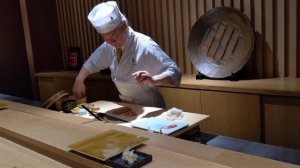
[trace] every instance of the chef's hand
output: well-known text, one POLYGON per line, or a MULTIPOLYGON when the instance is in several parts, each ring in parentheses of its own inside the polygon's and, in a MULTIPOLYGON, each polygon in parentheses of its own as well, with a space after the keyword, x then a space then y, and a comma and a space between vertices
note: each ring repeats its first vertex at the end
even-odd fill
POLYGON ((84 98, 85 96, 85 87, 84 82, 85 81, 81 80, 76 79, 73 87, 73 95, 77 100, 80 99, 84 98))
POLYGON ((137 82, 144 85, 153 85, 155 82, 154 78, 151 76, 149 72, 145 71, 138 71, 132 74, 132 75, 137 82))

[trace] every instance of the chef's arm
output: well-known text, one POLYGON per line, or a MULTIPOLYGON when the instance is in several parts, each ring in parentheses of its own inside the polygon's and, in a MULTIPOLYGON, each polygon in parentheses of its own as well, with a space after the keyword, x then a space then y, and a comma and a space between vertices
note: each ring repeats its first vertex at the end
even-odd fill
POLYGON ((90 71, 83 66, 80 71, 76 78, 76 80, 84 81, 91 73, 90 71))
POLYGON ((162 73, 157 75, 152 76, 153 82, 154 80, 154 85, 158 85, 158 86, 160 85, 173 86, 175 85, 174 80, 169 76, 170 75, 166 73, 162 73))
POLYGON ((85 88, 84 81, 91 73, 92 72, 88 72, 90 71, 84 67, 82 67, 80 71, 75 80, 73 88, 73 94, 76 99, 80 99, 84 97, 85 97, 85 88))
POLYGON ((145 85, 157 85, 157 86, 161 85, 172 86, 176 86, 178 85, 174 79, 172 79, 172 78, 168 72, 166 71, 160 74, 151 76, 149 72, 147 71, 138 71, 132 74, 134 78, 137 82, 142 84, 145 85))

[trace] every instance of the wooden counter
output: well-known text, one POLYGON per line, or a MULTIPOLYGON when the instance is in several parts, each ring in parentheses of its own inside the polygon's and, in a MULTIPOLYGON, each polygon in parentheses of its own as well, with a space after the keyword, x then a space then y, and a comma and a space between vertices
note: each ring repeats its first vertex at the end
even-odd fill
MULTIPOLYGON (((281 78, 259 79, 251 79, 235 81, 223 80, 212 80, 208 79, 196 80, 196 74, 183 74, 180 86, 180 88, 189 89, 219 91, 223 91, 239 93, 243 93, 267 95, 290 96, 300 97, 300 78, 281 78)), ((35 74, 37 78, 47 78, 51 79, 55 78, 64 79, 70 79, 74 80, 79 72, 77 71, 59 71, 55 72, 42 72, 35 74)), ((111 78, 110 74, 104 74, 96 73, 89 76, 87 80, 93 80, 110 82, 111 78)))
POLYGON ((185 74, 182 77, 180 88, 193 89, 207 90, 216 91, 222 91, 240 93, 257 94, 264 95, 268 95, 287 96, 300 97, 300 78, 281 78, 259 79, 252 79, 235 81, 223 80, 212 80, 208 79, 196 80, 196 75, 185 74))
MULTIPOLYGON (((51 72, 44 72, 36 73, 35 76, 38 77, 43 77, 56 78, 74 79, 73 80, 77 77, 79 71, 55 71, 51 72)), ((91 74, 88 78, 89 79, 97 79, 111 81, 111 77, 110 74, 106 74, 96 73, 95 74, 91 74)))
POLYGON ((36 166, 43 167, 47 167, 64 168, 69 167, 65 165, 50 158, 44 156, 29 149, 1 137, 0 138, 0 167, 28 167, 38 167, 36 166))
POLYGON ((168 108, 175 106, 186 111, 190 111, 209 115, 210 117, 206 122, 203 130, 206 132, 260 142, 292 148, 300 149, 300 135, 298 129, 300 126, 300 78, 282 78, 260 79, 233 81, 223 80, 213 80, 205 79, 197 81, 195 75, 186 75, 182 76, 180 88, 164 87, 159 88, 166 102, 168 108))
MULTIPOLYGON (((64 164, 73 167, 103 167, 103 162, 92 160, 87 157, 69 152, 68 145, 83 139, 97 134, 110 129, 114 129, 150 138, 139 150, 153 155, 153 161, 146 165, 145 167, 206 167, 263 167, 261 168, 269 167, 298 167, 298 166, 272 160, 235 152, 204 145, 163 135, 151 133, 141 130, 119 126, 113 124, 96 121, 92 122, 88 119, 44 109, 8 101, 0 100, 10 105, 9 108, 0 111, 0 135, 4 138, 21 145, 64 164)), ((18 158, 24 161, 27 158, 18 158)))
MULTIPOLYGON (((117 109, 123 107, 127 107, 133 110, 136 114, 136 116, 116 115, 110 114, 117 118, 124 120, 122 121, 112 121, 111 123, 117 124, 122 126, 131 127, 132 122, 136 121, 143 118, 155 117, 160 118, 166 118, 166 109, 159 108, 155 107, 142 107, 144 106, 129 103, 119 102, 113 102, 100 100, 100 101, 93 102, 89 103, 95 106, 100 107, 100 109, 98 110, 94 110, 94 112, 102 113, 106 113, 112 110, 117 109), (124 121, 129 121, 127 122, 122 122, 124 121)), ((210 116, 206 115, 193 113, 189 112, 184 112, 183 110, 182 115, 182 117, 172 120, 174 121, 186 123, 188 124, 188 126, 173 133, 169 135, 172 136, 177 137, 179 136, 190 131, 191 130, 196 131, 200 131, 200 125, 210 116)), ((94 119, 94 117, 90 115, 88 113, 84 115, 80 115, 83 117, 94 119)), ((76 114, 75 114, 77 116, 81 116, 76 114)))
MULTIPOLYGON (((195 75, 183 74, 180 87, 166 87, 162 86, 158 88, 165 100, 167 108, 177 107, 185 111, 209 115, 210 117, 205 123, 202 130, 215 134, 228 136, 292 148, 300 149, 300 134, 298 130, 300 127, 300 78, 280 78, 258 79, 234 81, 222 80, 213 80, 205 79, 197 81, 195 75)), ((36 74, 39 83, 40 95, 42 101, 55 93, 63 89, 71 91, 77 72, 48 72, 36 74)), ((88 99, 89 102, 93 101, 102 100, 118 101, 118 92, 111 80, 109 75, 95 74, 86 83, 88 99)))
MULTIPOLYGON (((40 99, 41 102, 44 102, 56 93, 62 90, 67 91, 72 96, 72 90, 75 79, 79 71, 59 71, 57 72, 43 72, 35 74, 38 82, 40 99)), ((87 101, 90 102, 100 100, 119 101, 119 94, 117 89, 113 82, 112 82, 110 74, 95 73, 90 75, 85 81, 86 89, 86 93, 87 101)))

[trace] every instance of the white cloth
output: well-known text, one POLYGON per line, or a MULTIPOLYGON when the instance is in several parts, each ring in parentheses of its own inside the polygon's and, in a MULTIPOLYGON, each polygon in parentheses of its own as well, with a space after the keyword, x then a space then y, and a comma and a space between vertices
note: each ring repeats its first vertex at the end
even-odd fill
POLYGON ((180 85, 181 75, 180 70, 174 62, 168 57, 166 53, 162 51, 158 44, 155 43, 151 38, 140 33, 136 32, 129 28, 129 37, 123 49, 123 54, 119 63, 116 58, 116 49, 112 46, 105 42, 97 48, 87 61, 82 65, 91 72, 94 73, 106 68, 109 67, 111 71, 111 75, 112 79, 115 83, 122 97, 126 97, 134 103, 149 106, 164 107, 164 102, 162 97, 157 90, 157 88, 153 86, 142 86, 134 79, 132 75, 134 72, 143 70, 147 71, 152 75, 156 75, 161 73, 165 73, 169 75, 173 80, 176 85, 180 85), (125 84, 135 84, 136 88, 135 90, 133 86, 127 88, 125 84), (139 88, 143 87, 143 89, 139 88), (140 92, 137 94, 136 92, 140 92))

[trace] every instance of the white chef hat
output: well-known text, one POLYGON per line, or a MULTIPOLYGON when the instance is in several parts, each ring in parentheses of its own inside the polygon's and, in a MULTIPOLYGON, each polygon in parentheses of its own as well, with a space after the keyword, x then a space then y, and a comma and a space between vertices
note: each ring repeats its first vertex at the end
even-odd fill
POLYGON ((97 31, 99 33, 106 33, 111 31, 117 27, 122 21, 122 15, 120 11, 119 10, 117 3, 114 1, 110 1, 102 3, 101 3, 95 6, 89 14, 88 17, 89 21, 90 21, 97 31))

